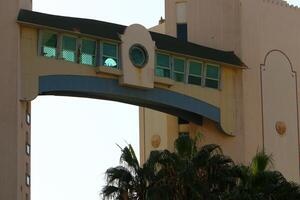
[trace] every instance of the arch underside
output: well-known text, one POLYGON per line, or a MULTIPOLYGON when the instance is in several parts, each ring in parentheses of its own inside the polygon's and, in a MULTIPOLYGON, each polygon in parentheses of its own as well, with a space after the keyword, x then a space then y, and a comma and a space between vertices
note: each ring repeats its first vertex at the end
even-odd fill
POLYGON ((155 88, 153 89, 144 89, 124 87, 119 84, 118 80, 104 78, 84 76, 64 75, 50 75, 48 76, 43 76, 39 77, 39 95, 51 95, 70 96, 91 98, 115 101, 126 103, 149 108, 170 114, 177 116, 189 121, 199 124, 201 124, 203 116, 220 124, 220 109, 205 102, 182 94, 162 89, 155 88))

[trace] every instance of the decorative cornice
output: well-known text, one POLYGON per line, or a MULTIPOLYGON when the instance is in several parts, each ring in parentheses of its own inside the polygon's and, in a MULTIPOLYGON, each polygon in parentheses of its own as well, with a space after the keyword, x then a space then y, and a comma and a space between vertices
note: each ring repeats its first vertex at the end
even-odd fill
POLYGON ((265 3, 267 3, 283 7, 294 9, 299 9, 299 7, 288 3, 287 1, 283 0, 261 0, 265 3))

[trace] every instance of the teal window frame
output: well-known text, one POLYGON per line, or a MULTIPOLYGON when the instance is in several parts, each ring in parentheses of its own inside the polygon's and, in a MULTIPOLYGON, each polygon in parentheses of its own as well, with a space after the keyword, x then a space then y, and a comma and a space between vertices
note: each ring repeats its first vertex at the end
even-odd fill
POLYGON ((113 68, 116 69, 120 69, 119 54, 119 44, 117 43, 106 41, 102 41, 101 44, 101 65, 107 67, 113 68), (105 54, 104 50, 104 46, 105 44, 112 45, 116 47, 116 55, 114 56, 106 54, 105 54), (105 64, 105 60, 107 59, 109 58, 113 59, 116 63, 118 65, 114 66, 106 66, 105 64))
POLYGON ((173 68, 172 73, 172 79, 178 82, 180 82, 185 83, 186 81, 186 75, 185 77, 186 71, 186 60, 185 58, 173 56, 173 57, 172 61, 173 59, 172 66, 173 66, 172 70, 173 68), (183 61, 183 71, 180 71, 176 70, 176 68, 175 64, 176 60, 181 61, 183 61), (178 80, 177 78, 179 74, 180 75, 184 78, 182 80, 178 80))
POLYGON ((204 69, 204 63, 196 60, 189 60, 188 63, 188 79, 187 83, 190 84, 194 85, 203 86, 203 82, 204 78, 203 79, 204 71, 203 73, 204 69), (191 64, 193 63, 201 65, 200 74, 196 74, 191 72, 191 64), (200 83, 199 84, 193 83, 191 81, 192 78, 199 79, 200 79, 200 83))
POLYGON ((78 38, 76 36, 67 34, 63 34, 61 37, 61 49, 60 54, 62 59, 69 62, 78 63, 78 38), (75 39, 75 49, 70 49, 64 48, 64 38, 66 37, 70 38, 75 39), (69 54, 70 52, 74 54, 74 59, 73 61, 68 59, 66 56, 65 58, 64 51, 68 51, 69 54))
POLYGON ((159 77, 166 78, 170 78, 171 80, 172 72, 171 74, 172 64, 172 57, 171 55, 159 52, 156 52, 155 55, 155 75, 159 77), (169 66, 168 67, 161 65, 158 64, 158 55, 160 55, 167 56, 168 58, 169 64, 168 62, 169 66), (157 70, 157 69, 165 71, 165 70, 168 71, 169 76, 160 75, 157 70))
POLYGON ((58 54, 58 50, 59 36, 57 32, 46 30, 40 30, 39 33, 39 40, 40 46, 39 44, 40 49, 39 54, 40 55, 47 58, 57 58, 58 54), (52 34, 56 36, 56 42, 55 46, 48 46, 44 44, 44 38, 45 34, 52 34), (52 56, 47 56, 47 53, 45 52, 45 48, 49 48, 49 51, 51 48, 54 52, 54 55, 52 56))
POLYGON ((79 64, 87 65, 92 66, 96 66, 97 62, 97 52, 98 46, 97 48, 98 43, 97 40, 89 38, 80 38, 80 42, 79 40, 80 46, 80 52, 78 60, 79 64), (85 52, 83 50, 84 48, 83 47, 84 41, 93 42, 94 42, 94 51, 93 53, 85 52), (84 56, 90 56, 92 57, 92 61, 91 63, 85 62, 84 61, 82 57, 84 56))
POLYGON ((216 89, 220 89, 220 81, 221 73, 221 69, 220 65, 210 63, 206 63, 205 66, 205 79, 204 86, 209 88, 216 89), (214 67, 218 69, 218 77, 209 77, 207 73, 209 67, 214 67), (218 82, 217 83, 217 87, 213 87, 209 85, 208 86, 208 81, 218 82))

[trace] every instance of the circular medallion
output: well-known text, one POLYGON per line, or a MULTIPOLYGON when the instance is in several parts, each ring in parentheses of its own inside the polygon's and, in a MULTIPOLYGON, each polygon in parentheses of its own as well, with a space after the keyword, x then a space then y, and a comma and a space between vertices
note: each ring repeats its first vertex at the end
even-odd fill
POLYGON ((151 141, 152 147, 157 148, 160 146, 161 141, 161 137, 158 135, 153 135, 151 139, 151 141))
POLYGON ((276 122, 276 123, 275 127, 278 134, 282 135, 286 133, 287 128, 285 123, 281 121, 280 121, 276 122))
POLYGON ((147 64, 148 60, 148 54, 146 50, 143 46, 139 44, 135 44, 130 48, 129 53, 130 59, 132 63, 135 67, 141 68, 145 66, 147 64))

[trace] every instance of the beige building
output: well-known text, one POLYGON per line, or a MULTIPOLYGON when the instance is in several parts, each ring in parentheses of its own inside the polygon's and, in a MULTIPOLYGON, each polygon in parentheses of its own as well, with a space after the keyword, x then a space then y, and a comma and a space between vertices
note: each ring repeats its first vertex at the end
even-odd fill
POLYGON ((299 182, 299 144, 298 75, 300 60, 298 53, 300 49, 299 31, 300 19, 300 10, 289 5, 283 0, 166 0, 166 15, 159 25, 149 31, 141 25, 135 24, 127 27, 115 24, 99 21, 51 15, 31 11, 31 0, 0 0, 0 41, 3 47, 0 54, 0 88, 1 92, 0 111, 0 199, 13 200, 30 200, 30 102, 39 95, 54 95, 75 96, 124 102, 140 106, 140 123, 141 161, 145 160, 152 149, 172 149, 174 141, 179 134, 188 134, 194 137, 198 132, 203 134, 203 143, 216 143, 221 145, 225 153, 229 155, 237 162, 248 163, 257 151, 263 148, 274 156, 275 168, 280 171, 290 180, 299 182))

